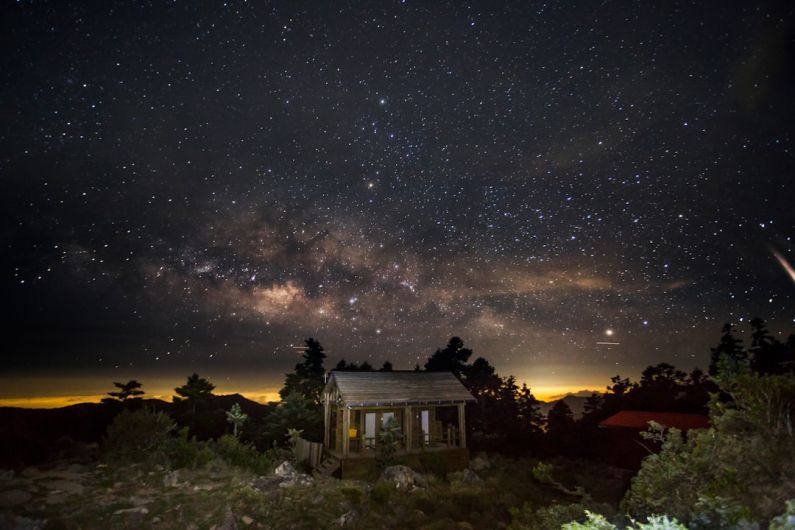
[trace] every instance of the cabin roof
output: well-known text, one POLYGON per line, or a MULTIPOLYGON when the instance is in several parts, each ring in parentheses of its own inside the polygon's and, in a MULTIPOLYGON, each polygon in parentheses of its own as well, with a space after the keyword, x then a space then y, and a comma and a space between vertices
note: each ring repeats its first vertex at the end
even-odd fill
POLYGON ((476 400, 459 380, 451 372, 427 372, 405 371, 366 372, 332 371, 324 390, 324 395, 336 388, 339 393, 339 400, 344 406, 351 407, 381 406, 462 402, 476 400))
POLYGON ((617 427, 637 429, 647 429, 649 421, 654 421, 666 427, 684 430, 709 427, 709 419, 707 415, 697 414, 624 410, 600 422, 599 426, 610 427, 617 427))

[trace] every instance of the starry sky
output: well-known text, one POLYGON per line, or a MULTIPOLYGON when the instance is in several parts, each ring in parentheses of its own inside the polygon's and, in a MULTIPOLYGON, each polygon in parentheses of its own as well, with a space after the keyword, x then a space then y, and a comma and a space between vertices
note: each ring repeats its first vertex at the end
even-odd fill
POLYGON ((544 395, 570 389, 603 388, 616 373, 635 377, 644 366, 665 360, 683 368, 704 367, 723 323, 763 316, 777 334, 795 331, 794 228, 795 6, 788 2, 589 2, 424 2, 420 1, 288 2, 4 2, 0 10, 0 154, 4 347, 0 362, 0 398, 102 394, 113 380, 137 377, 151 392, 171 388, 193 370, 208 376, 224 390, 271 396, 301 353, 296 348, 310 335, 327 347, 330 365, 342 358, 410 369, 456 334, 504 375, 512 373, 544 395))

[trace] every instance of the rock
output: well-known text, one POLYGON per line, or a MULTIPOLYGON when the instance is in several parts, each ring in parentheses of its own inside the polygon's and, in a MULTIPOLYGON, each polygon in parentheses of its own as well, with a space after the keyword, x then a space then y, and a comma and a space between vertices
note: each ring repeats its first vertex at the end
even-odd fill
POLYGON ((304 474, 297 474, 278 484, 280 488, 287 488, 299 486, 309 486, 313 484, 314 480, 311 476, 304 474))
POLYGON ((85 473, 87 470, 86 466, 79 464, 71 464, 67 469, 68 472, 80 474, 85 473))
POLYGON ((388 466, 383 472, 381 478, 395 485, 396 489, 401 489, 410 490, 419 487, 425 487, 427 484, 423 476, 406 466, 400 465, 388 466))
POLYGON ((137 515, 135 514, 145 515, 149 513, 148 508, 144 507, 132 507, 134 508, 121 509, 114 511, 112 515, 116 516, 121 515, 137 515))
POLYGON ((21 475, 24 477, 29 478, 33 478, 37 477, 42 473, 35 467, 30 466, 22 470, 21 475))
POLYGON ((486 470, 491 468, 491 463, 487 459, 482 456, 478 456, 470 461, 469 467, 472 471, 479 472, 486 470))
POLYGON ((247 526, 251 525, 254 521, 254 519, 247 515, 243 515, 241 518, 241 522, 247 526))
POLYGON ((233 513, 231 508, 227 508, 225 514, 223 523, 218 527, 217 526, 217 530, 239 530, 233 513))
POLYGON ((280 477, 273 475, 268 476, 261 476, 256 478, 251 481, 250 486, 255 489, 259 491, 269 491, 279 487, 277 486, 285 480, 280 477))
POLYGON ((333 522, 334 526, 341 527, 346 527, 354 523, 358 516, 357 512, 350 510, 338 518, 333 522))
POLYGON ((163 483, 165 487, 179 487, 179 470, 172 470, 174 471, 169 471, 164 475, 163 483))
POLYGON ((11 530, 43 530, 47 521, 38 521, 24 517, 10 514, 0 514, 0 528, 11 530))
POLYGON ((54 491, 58 491, 63 492, 67 494, 72 494, 79 495, 83 493, 83 486, 79 483, 66 480, 55 480, 44 484, 46 487, 54 491))
POLYGON ((32 494, 24 490, 14 489, 0 492, 0 507, 4 508, 8 508, 24 504, 28 502, 32 499, 32 494))
POLYGON ((210 491, 215 490, 217 486, 213 484, 198 484, 193 487, 193 491, 210 491))
POLYGON ((10 469, 2 469, 4 470, 0 470, 0 481, 7 481, 13 479, 14 475, 14 471, 10 469))
POLYGON ((474 530, 474 527, 469 522, 465 521, 461 521, 456 523, 456 528, 459 530, 474 530))
POLYGON ((449 479, 452 481, 457 481, 466 484, 475 484, 480 483, 483 481, 476 473, 469 469, 466 469, 461 471, 449 474, 449 479))
POLYGON ((289 461, 285 461, 277 467, 274 471, 274 475, 284 478, 291 478, 297 474, 296 470, 289 461))

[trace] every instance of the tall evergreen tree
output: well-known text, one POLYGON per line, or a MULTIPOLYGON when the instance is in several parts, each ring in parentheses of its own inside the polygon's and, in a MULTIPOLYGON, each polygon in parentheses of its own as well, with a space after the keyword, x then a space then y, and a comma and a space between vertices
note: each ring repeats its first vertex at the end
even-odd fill
POLYGON ((325 383, 324 379, 325 373, 323 362, 326 357, 324 349, 319 342, 312 338, 305 339, 306 347, 303 354, 303 362, 296 364, 294 372, 286 374, 285 385, 280 391, 280 396, 283 400, 293 393, 298 393, 315 406, 319 406, 321 402, 321 394, 325 383))
POLYGON ((431 356, 425 364, 426 371, 447 371, 451 372, 461 379, 466 369, 466 364, 473 351, 464 347, 463 341, 458 337, 452 337, 444 349, 437 349, 435 353, 431 356))
POLYGON ((722 335, 718 345, 711 349, 711 359, 709 369, 709 374, 713 376, 718 375, 723 366, 734 373, 743 364, 747 362, 747 355, 742 345, 742 340, 734 337, 734 325, 730 323, 726 323, 722 328, 722 335))

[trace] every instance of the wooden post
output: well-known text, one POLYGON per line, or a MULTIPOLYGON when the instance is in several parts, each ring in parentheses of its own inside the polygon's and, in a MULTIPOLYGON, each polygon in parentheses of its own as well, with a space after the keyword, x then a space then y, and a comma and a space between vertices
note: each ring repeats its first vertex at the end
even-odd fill
POLYGON ((412 448, 411 446, 412 440, 412 410, 411 406, 407 406, 404 410, 404 427, 403 431, 404 439, 404 445, 406 449, 406 452, 410 452, 412 448))
POLYGON ((465 403, 458 403, 458 408, 459 438, 460 438, 459 447, 466 448, 466 439, 465 416, 465 403))
POLYGON ((350 422, 350 410, 346 407, 342 407, 343 415, 343 443, 342 450, 343 458, 347 458, 349 451, 349 444, 350 436, 349 438, 350 422))
POLYGON ((330 409, 330 395, 325 393, 324 398, 324 438, 323 444, 325 448, 329 448, 330 440, 330 409))

